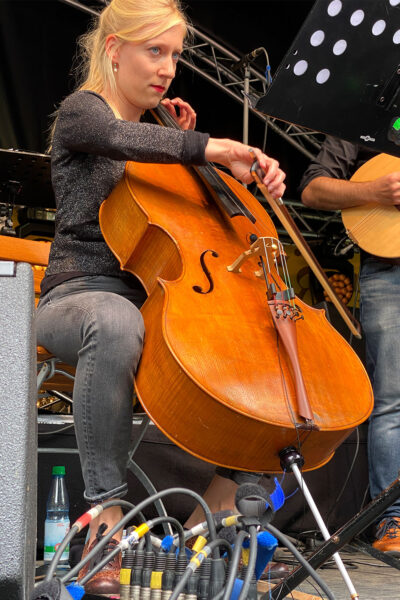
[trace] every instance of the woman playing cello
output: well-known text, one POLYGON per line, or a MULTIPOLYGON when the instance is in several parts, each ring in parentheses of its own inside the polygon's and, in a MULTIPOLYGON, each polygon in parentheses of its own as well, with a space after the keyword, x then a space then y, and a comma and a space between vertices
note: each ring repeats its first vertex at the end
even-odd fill
MULTIPOLYGON (((121 270, 100 231, 98 215, 100 205, 123 176, 126 161, 199 165, 211 160, 228 167, 234 176, 246 184, 252 180, 249 170, 252 162, 247 146, 228 139, 215 139, 194 130, 196 116, 192 108, 180 99, 163 100, 173 79, 187 30, 187 21, 176 0, 113 0, 102 12, 93 30, 83 38, 85 79, 80 88, 63 101, 58 112, 52 142, 52 179, 57 205, 56 231, 37 314, 38 342, 69 364, 77 365, 74 392, 74 420, 87 501, 93 503, 121 497, 127 492, 126 471, 132 416, 133 379, 141 354, 145 333, 140 308, 145 299, 144 290, 134 276, 121 270), (181 127, 181 131, 139 122, 143 111, 157 106, 161 101, 181 127)), ((119 560, 113 560, 89 581, 85 589, 92 593, 115 593, 119 587, 119 560)), ((283 195, 285 176, 276 162, 255 148, 259 163, 266 173, 264 182, 275 197, 283 195)), ((209 502, 212 511, 231 505, 236 483, 217 476, 210 488, 209 502)), ((111 529, 123 515, 118 507, 104 510, 101 520, 111 529)), ((93 520, 87 547, 97 543, 96 535, 100 522, 93 520)))

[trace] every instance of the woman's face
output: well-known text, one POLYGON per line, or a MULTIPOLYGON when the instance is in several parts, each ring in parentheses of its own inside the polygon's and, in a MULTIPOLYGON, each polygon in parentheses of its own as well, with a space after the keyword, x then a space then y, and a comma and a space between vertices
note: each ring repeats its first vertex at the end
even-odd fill
POLYGON ((184 28, 180 25, 175 25, 156 37, 141 43, 127 42, 119 45, 111 39, 108 53, 113 63, 117 63, 117 69, 114 73, 117 91, 115 101, 123 119, 138 120, 144 109, 156 107, 167 91, 175 74, 176 66, 183 48, 184 28))

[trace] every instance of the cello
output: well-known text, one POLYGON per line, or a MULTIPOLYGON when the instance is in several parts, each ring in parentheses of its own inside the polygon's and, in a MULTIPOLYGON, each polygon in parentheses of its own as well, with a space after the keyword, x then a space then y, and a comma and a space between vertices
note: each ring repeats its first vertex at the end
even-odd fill
POLYGON ((206 461, 233 469, 261 472, 281 471, 279 452, 289 446, 296 446, 305 458, 305 471, 317 468, 328 462, 340 444, 371 413, 373 400, 370 382, 361 362, 351 347, 329 323, 323 310, 314 309, 295 297, 285 272, 281 277, 280 266, 285 267, 285 257, 274 226, 266 211, 254 196, 231 176, 210 166, 211 178, 205 179, 201 167, 127 162, 124 176, 101 206, 99 217, 104 238, 124 269, 134 274, 143 284, 148 296, 142 308, 146 331, 144 349, 135 381, 136 392, 141 405, 159 429, 181 448, 206 461))

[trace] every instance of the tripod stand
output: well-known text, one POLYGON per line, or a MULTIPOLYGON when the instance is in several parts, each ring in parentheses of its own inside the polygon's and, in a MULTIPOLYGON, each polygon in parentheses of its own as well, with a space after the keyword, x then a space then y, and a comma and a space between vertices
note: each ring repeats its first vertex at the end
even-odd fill
MULTIPOLYGON (((381 514, 400 497, 400 476, 387 488, 331 536, 328 531, 301 474, 300 469, 304 462, 300 453, 293 447, 283 449, 280 453, 282 469, 292 471, 296 478, 324 537, 325 541, 311 556, 308 561, 312 568, 317 569, 329 559, 333 557, 340 571, 352 598, 359 597, 337 552, 377 520, 381 514)), ((286 596, 308 577, 308 573, 304 566, 299 566, 271 590, 263 596, 261 600, 279 600, 286 596)), ((390 557, 384 561, 400 570, 400 561, 390 557)), ((375 555, 383 554, 375 551, 375 555)))

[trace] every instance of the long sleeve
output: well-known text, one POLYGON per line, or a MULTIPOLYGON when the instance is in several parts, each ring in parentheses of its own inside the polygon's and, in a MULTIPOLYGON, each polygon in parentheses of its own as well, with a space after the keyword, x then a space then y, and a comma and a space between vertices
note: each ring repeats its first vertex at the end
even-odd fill
POLYGON ((182 131, 151 124, 134 122, 117 119, 109 106, 101 96, 89 91, 78 91, 70 96, 61 104, 55 132, 55 138, 58 144, 71 152, 79 152, 98 155, 116 160, 131 160, 139 162, 151 162, 193 164, 205 164, 204 150, 208 140, 208 134, 192 131, 182 131))

